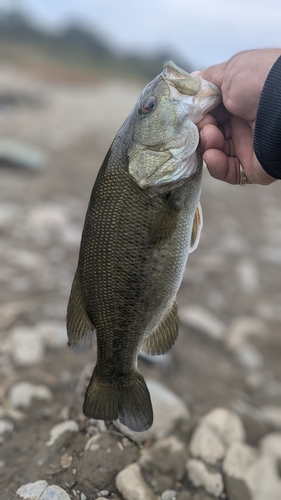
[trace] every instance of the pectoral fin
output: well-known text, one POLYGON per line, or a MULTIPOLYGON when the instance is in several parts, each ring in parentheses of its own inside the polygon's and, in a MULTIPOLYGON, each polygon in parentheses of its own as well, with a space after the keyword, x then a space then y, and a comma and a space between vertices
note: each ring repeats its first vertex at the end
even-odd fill
POLYGON ((189 253, 192 253, 197 247, 199 243, 201 232, 203 225, 203 215, 202 211, 201 204, 199 203, 194 216, 190 244, 190 248, 189 253))
POLYGON ((155 245, 162 244, 169 240, 174 232, 176 228, 177 223, 179 216, 179 210, 173 210, 166 202, 161 208, 157 214, 148 235, 147 246, 151 245, 151 244, 155 245))
POLYGON ((70 296, 67 311, 67 332, 70 346, 76 346, 80 350, 85 350, 91 347, 94 331, 94 327, 86 311, 82 293, 82 289, 80 281, 79 270, 77 269, 73 282, 70 296))
POLYGON ((172 346, 175 342, 178 335, 178 309, 176 301, 175 301, 170 309, 165 315, 157 326, 146 338, 143 343, 142 348, 147 354, 156 355, 165 354, 172 346))

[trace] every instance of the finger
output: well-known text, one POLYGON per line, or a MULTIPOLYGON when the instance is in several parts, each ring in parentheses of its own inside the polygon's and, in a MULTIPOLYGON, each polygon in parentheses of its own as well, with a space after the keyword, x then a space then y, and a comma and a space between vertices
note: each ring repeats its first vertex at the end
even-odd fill
POLYGON ((223 79, 225 73, 225 69, 227 64, 226 62, 220 64, 212 66, 198 73, 198 76, 200 76, 206 80, 211 82, 221 88, 223 79))
POLYGON ((216 120, 211 114, 207 113, 200 122, 196 123, 197 127, 198 127, 199 131, 204 127, 207 125, 212 125, 210 124, 217 126, 217 122, 216 120))
POLYGON ((230 134, 226 141, 223 130, 222 132, 219 128, 212 124, 208 124, 204 126, 200 132, 200 146, 201 152, 205 152, 209 149, 217 149, 222 151, 225 155, 230 156, 234 156, 234 151, 233 140, 230 134))
POLYGON ((229 157, 224 153, 220 150, 214 149, 210 149, 204 153, 203 158, 212 177, 226 182, 232 184, 239 184, 240 180, 240 167, 238 159, 235 157, 229 157))

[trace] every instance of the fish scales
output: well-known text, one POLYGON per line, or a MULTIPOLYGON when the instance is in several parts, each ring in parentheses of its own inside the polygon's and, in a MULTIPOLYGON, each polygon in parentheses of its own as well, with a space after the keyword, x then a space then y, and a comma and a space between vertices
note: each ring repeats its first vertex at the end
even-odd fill
MULTIPOLYGON (((202 85, 199 80, 195 91, 193 78, 170 63, 161 74, 146 88, 135 108, 119 131, 103 163, 92 191, 82 236, 79 259, 68 307, 67 320, 70 345, 88 343, 95 328, 97 340, 97 361, 85 396, 84 413, 90 417, 110 421, 118 419, 133 430, 143 431, 152 425, 153 415, 149 393, 144 380, 137 368, 137 356, 141 348, 153 354, 164 353, 171 347, 177 336, 178 324, 176 294, 181 282, 195 227, 195 236, 200 230, 200 216, 194 217, 199 203, 202 168, 202 159, 198 149, 198 132, 196 126, 189 120, 186 103, 185 116, 181 116, 182 95, 177 96, 177 113, 174 109, 175 93, 167 81, 181 75, 180 92, 184 89, 194 95, 202 85), (154 113, 154 121, 147 120, 147 115, 154 113), (161 115, 162 108, 166 106, 168 113, 161 115), (163 124, 163 133, 157 129, 163 124), (187 143, 190 136, 194 144, 187 143), (169 77, 165 79, 165 70, 169 77), (179 161, 181 151, 183 158, 179 161)), ((219 101, 217 88, 212 88, 211 94, 217 96, 212 101, 212 106, 219 101)), ((209 102, 205 109, 212 107, 209 102)))

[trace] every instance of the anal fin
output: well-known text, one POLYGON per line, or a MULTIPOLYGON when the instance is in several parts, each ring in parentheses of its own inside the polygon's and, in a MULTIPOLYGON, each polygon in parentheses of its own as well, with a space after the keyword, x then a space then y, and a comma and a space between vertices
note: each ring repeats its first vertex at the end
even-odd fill
POLYGON ((94 327, 86 311, 82 293, 82 290, 78 268, 74 277, 67 309, 67 332, 69 341, 68 343, 71 347, 75 347, 79 350, 86 350, 91 347, 94 333, 94 327))
POLYGON ((175 342, 178 335, 178 309, 176 299, 170 309, 161 320, 159 324, 154 329, 145 339, 142 345, 142 350, 148 354, 155 355, 165 354, 172 346, 175 342))

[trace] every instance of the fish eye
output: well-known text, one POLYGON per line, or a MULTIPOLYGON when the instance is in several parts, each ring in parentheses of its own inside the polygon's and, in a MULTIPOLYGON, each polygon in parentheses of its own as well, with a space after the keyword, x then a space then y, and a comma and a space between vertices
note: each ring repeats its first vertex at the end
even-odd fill
POLYGON ((142 104, 141 108, 139 111, 140 114, 148 114, 152 112, 155 108, 157 103, 157 100, 155 96, 150 96, 146 98, 142 104))

